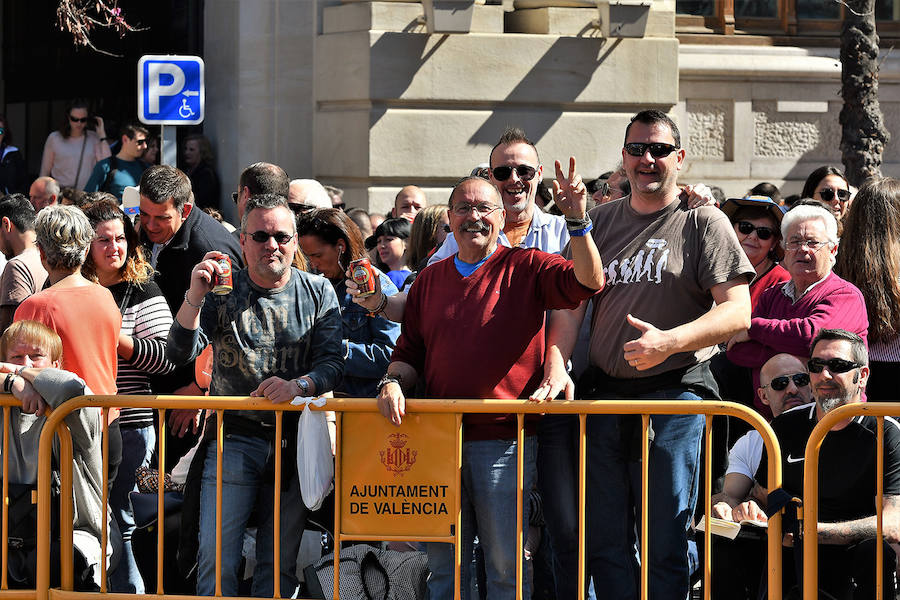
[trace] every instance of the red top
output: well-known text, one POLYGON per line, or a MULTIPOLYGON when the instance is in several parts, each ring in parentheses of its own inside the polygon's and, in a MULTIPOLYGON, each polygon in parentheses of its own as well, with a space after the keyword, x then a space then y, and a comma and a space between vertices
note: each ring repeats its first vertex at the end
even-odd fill
POLYGON ((760 277, 757 278, 750 284, 749 289, 752 309, 756 307, 760 296, 768 288, 781 283, 789 281, 791 277, 788 271, 782 267, 779 263, 773 263, 772 267, 760 277))
MULTIPOLYGON (((572 309, 596 292, 578 283, 571 261, 535 249, 509 248, 500 246, 471 276, 461 277, 452 257, 429 266, 420 272, 409 293, 403 321, 402 331, 391 360, 409 363, 425 380, 427 398, 504 399, 527 398, 538 386, 542 378, 545 346, 544 319, 546 309, 572 309)), ((465 439, 508 439, 515 437, 515 417, 507 414, 475 414, 464 417, 465 439)))
POLYGON ((63 342, 62 368, 80 376, 95 395, 116 395, 117 355, 118 338, 121 327, 121 314, 109 290, 99 285, 55 289, 51 287, 27 298, 16 310, 15 321, 28 320, 39 321, 57 332, 63 342))

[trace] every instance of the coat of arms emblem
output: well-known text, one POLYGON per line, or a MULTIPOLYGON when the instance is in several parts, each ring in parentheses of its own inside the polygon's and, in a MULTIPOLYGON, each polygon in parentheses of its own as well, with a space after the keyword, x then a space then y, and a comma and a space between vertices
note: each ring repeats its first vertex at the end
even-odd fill
POLYGON ((389 472, 393 473, 395 477, 409 470, 416 460, 417 455, 417 451, 406 447, 408 440, 407 434, 399 433, 393 433, 388 436, 388 442, 389 446, 379 452, 381 462, 389 472))

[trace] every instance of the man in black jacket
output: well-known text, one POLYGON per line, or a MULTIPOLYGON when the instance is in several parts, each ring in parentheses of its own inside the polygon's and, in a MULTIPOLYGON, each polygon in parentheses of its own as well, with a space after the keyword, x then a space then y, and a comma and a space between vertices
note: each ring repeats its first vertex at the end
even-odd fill
MULTIPOLYGON (((199 209, 194 209, 190 180, 183 172, 173 166, 160 165, 151 167, 144 172, 140 182, 140 233, 146 254, 158 273, 156 280, 173 314, 180 308, 189 285, 192 269, 210 251, 215 250, 229 255, 235 270, 243 267, 242 252, 236 239, 217 221, 199 209)), ((156 393, 172 393, 184 395, 202 395, 203 391, 194 381, 194 361, 168 375, 155 377, 152 387, 156 393)), ((170 418, 171 431, 182 437, 190 424, 187 420, 194 417, 195 411, 172 410, 170 418)), ((176 451, 169 458, 177 460, 176 451)), ((195 433, 198 423, 193 421, 195 433)))

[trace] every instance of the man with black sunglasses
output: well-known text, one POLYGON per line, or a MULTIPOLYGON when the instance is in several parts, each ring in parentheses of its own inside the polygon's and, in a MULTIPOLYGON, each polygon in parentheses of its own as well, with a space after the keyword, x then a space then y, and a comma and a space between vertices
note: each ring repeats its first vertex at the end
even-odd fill
MULTIPOLYGON (((820 448, 819 477, 818 552, 820 597, 871 599, 875 597, 874 584, 875 543, 884 543, 884 597, 893 597, 895 555, 888 543, 900 542, 900 424, 889 416, 884 419, 883 510, 884 542, 876 541, 876 470, 877 426, 875 416, 859 416, 838 422, 825 438, 820 448)), ((772 425, 781 447, 783 488, 793 496, 802 497, 805 449, 811 432, 825 414, 843 405, 863 402, 863 390, 869 377, 868 356, 864 340, 857 334, 842 329, 821 329, 813 340, 808 365, 814 403, 789 410, 773 420, 772 425)), ((767 486, 767 457, 763 456, 755 477, 760 486, 767 486)), ((785 594, 794 583, 793 573, 788 568, 783 573, 785 594)), ((784 548, 785 553, 800 552, 799 540, 794 539, 794 548, 784 548)), ((791 523, 785 522, 786 531, 790 531, 791 523)))
MULTIPOLYGON (((579 398, 660 398, 696 400, 717 397, 718 389, 708 364, 717 344, 749 325, 750 307, 748 284, 754 273, 725 214, 709 205, 692 210, 676 181, 685 159, 677 125, 661 111, 649 110, 635 114, 626 130, 622 158, 632 193, 628 198, 595 207, 590 213, 594 237, 603 259, 608 285, 593 301, 588 368, 579 381, 579 398)), ((598 415, 588 417, 587 568, 596 588, 611 598, 632 599, 639 597, 635 526, 642 499, 640 459, 640 418, 598 415)), ((688 596, 690 571, 687 533, 697 495, 699 450, 704 418, 699 415, 654 415, 651 419, 654 437, 650 447, 649 516, 654 537, 649 548, 649 598, 682 598, 688 596)), ((551 312, 542 395, 553 399, 563 388, 573 398, 573 385, 565 370, 588 305, 584 303, 573 311, 551 312)), ((575 505, 575 489, 562 491, 575 505)))
MULTIPOLYGON (((767 490, 755 482, 755 477, 764 449, 763 439, 756 429, 752 429, 737 440, 728 455, 728 464, 722 491, 712 497, 712 517, 740 522, 744 520, 767 522, 767 517, 761 506, 766 506, 767 490)), ((765 540, 752 530, 748 533, 743 532, 734 540, 713 537, 713 551, 712 598, 757 598, 759 586, 766 559, 765 540)), ((776 417, 785 411, 811 402, 810 379, 806 364, 797 357, 789 354, 778 354, 767 361, 761 371, 761 385, 756 391, 762 403, 768 406, 776 417)))
MULTIPOLYGON (((211 342, 214 359, 210 389, 211 395, 264 397, 275 403, 289 402, 296 396, 317 396, 333 390, 344 374, 342 322, 335 292, 327 279, 291 267, 297 247, 296 220, 283 195, 265 194, 249 198, 241 225, 241 244, 248 268, 232 270, 233 291, 223 295, 212 293, 217 276, 225 271, 219 261, 224 252, 211 251, 192 269, 189 285, 170 331, 166 355, 176 364, 195 359, 211 342)), ((204 459, 201 488, 197 594, 212 596, 216 590, 216 570, 220 568, 222 595, 237 596, 244 530, 253 511, 258 513, 256 566, 251 594, 258 597, 272 597, 274 577, 280 572, 282 594, 290 598, 298 583, 295 575, 300 536, 309 512, 301 498, 296 468, 286 469, 282 476, 281 497, 280 565, 273 560, 273 529, 275 416, 273 412, 234 410, 224 414, 223 478, 221 495, 223 522, 221 544, 216 535, 216 482, 217 460, 215 415, 210 416, 204 438, 207 443, 196 452, 204 459), (217 545, 221 552, 221 563, 216 557, 217 545)), ((285 432, 296 431, 297 420, 285 423, 285 432)), ((286 449, 297 442, 286 434, 286 449)))

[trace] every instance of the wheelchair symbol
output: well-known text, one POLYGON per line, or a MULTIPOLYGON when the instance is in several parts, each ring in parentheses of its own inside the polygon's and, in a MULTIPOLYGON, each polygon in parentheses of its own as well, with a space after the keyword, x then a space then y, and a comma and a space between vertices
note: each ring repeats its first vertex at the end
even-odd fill
POLYGON ((192 117, 195 113, 187 103, 187 98, 182 98, 182 104, 179 108, 179 114, 181 117, 186 119, 192 117))

